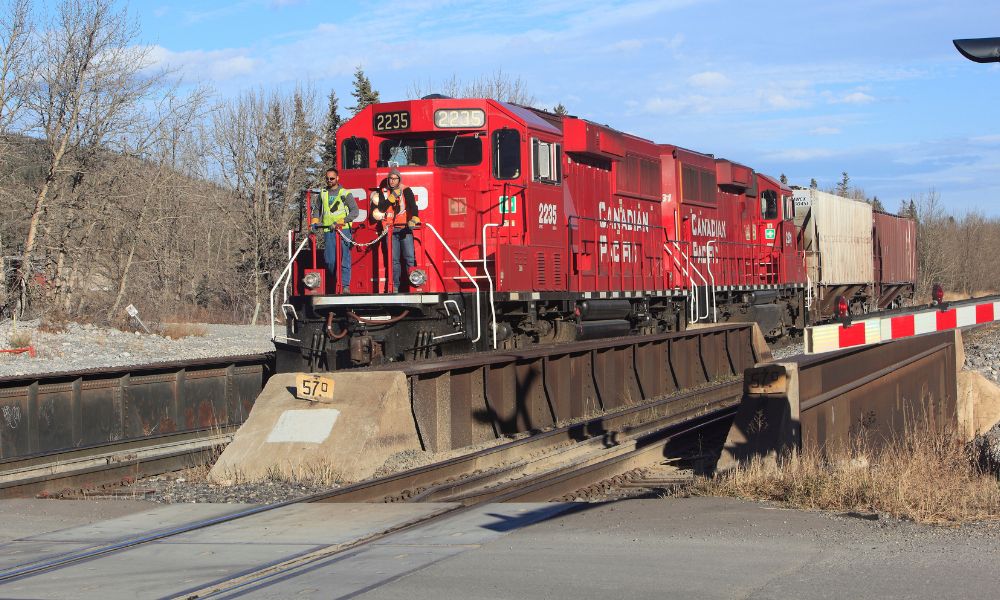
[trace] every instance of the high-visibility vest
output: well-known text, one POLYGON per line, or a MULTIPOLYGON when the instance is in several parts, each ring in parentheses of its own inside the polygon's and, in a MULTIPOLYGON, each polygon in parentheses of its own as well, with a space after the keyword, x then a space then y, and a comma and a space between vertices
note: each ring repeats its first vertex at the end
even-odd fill
POLYGON ((346 221, 349 211, 346 201, 343 199, 351 193, 340 186, 335 195, 331 197, 328 189, 321 190, 322 212, 321 225, 325 228, 330 229, 339 221, 343 221, 346 227, 351 227, 351 223, 346 221))
POLYGON ((387 193, 387 197, 391 205, 390 209, 396 212, 393 221, 394 226, 399 227, 407 226, 408 220, 406 212, 405 198, 402 191, 407 188, 400 187, 399 196, 398 196, 390 189, 387 193))

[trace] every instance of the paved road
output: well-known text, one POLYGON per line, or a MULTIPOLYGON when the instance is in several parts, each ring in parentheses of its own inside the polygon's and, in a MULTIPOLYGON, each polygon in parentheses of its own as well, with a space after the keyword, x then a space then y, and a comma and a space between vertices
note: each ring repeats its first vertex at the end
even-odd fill
POLYGON ((625 598, 874 599, 1000 598, 1000 535, 994 526, 951 530, 779 509, 728 499, 698 498, 623 501, 562 515, 431 566, 361 596, 364 600, 389 599, 584 598, 625 598))
MULTIPOLYGON (((605 504, 563 504, 487 505, 431 527, 396 534, 371 547, 311 565, 294 576, 231 593, 253 598, 330 598, 468 600, 500 598, 782 598, 923 599, 1000 597, 1000 529, 996 525, 946 529, 780 509, 726 498, 631 500, 605 504)), ((328 505, 297 508, 254 521, 246 520, 214 532, 205 531, 149 547, 130 558, 121 554, 0 587, 0 596, 34 598, 63 597, 162 597, 184 592, 248 569, 405 519, 429 508, 405 505, 328 505)), ((0 545, 0 556, 19 547, 35 557, 48 555, 54 542, 68 550, 80 544, 132 533, 153 522, 161 526, 182 520, 182 506, 118 510, 123 515, 109 521, 45 533, 54 521, 41 518, 32 532, 22 522, 19 540, 0 545)), ((223 513, 237 507, 202 504, 198 512, 223 513)))

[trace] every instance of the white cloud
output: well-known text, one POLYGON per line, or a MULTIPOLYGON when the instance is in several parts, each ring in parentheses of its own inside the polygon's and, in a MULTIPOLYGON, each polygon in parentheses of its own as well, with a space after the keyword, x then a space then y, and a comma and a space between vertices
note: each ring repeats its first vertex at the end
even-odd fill
POLYGON ((693 75, 688 78, 688 83, 697 88, 719 89, 729 87, 732 81, 724 74, 716 71, 704 71, 693 75))
POLYGON ((260 63, 249 55, 249 51, 242 49, 229 49, 213 51, 205 51, 201 50, 174 52, 160 46, 149 47, 148 58, 150 62, 150 69, 164 68, 179 71, 181 75, 190 76, 195 79, 228 80, 253 73, 260 63))
POLYGON ((639 39, 629 39, 625 40, 621 40, 607 47, 611 51, 616 51, 633 52, 641 49, 644 45, 644 41, 639 39))
POLYGON ((827 159, 844 153, 827 148, 787 148, 769 153, 762 154, 761 159, 766 161, 787 162, 801 162, 819 159, 827 159))
POLYGON ((815 135, 832 135, 839 134, 843 131, 840 128, 827 126, 821 126, 813 129, 809 131, 810 134, 815 135))
POLYGON ((874 97, 863 92, 853 92, 833 101, 834 103, 851 104, 867 104, 875 101, 874 97))

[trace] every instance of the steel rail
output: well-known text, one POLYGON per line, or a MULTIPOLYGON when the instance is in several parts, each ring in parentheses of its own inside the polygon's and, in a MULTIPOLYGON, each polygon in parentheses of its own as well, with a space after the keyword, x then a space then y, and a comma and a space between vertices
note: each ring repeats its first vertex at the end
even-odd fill
POLYGON ((135 479, 199 465, 210 461, 214 450, 231 442, 236 431, 235 425, 198 431, 156 436, 149 439, 136 440, 75 450, 49 455, 3 460, 0 465, 0 498, 15 498, 47 491, 82 488, 92 488, 119 483, 124 479, 135 479))
MULTIPOLYGON (((735 414, 739 396, 738 391, 735 396, 715 404, 703 411, 693 411, 677 417, 663 417, 632 430, 626 431, 614 445, 600 448, 593 439, 579 444, 572 450, 581 450, 583 446, 597 446, 580 457, 527 476, 498 483, 494 486, 472 489, 463 481, 448 484, 418 497, 417 501, 459 502, 466 504, 480 504, 485 502, 532 501, 548 501, 637 467, 632 466, 618 470, 622 464, 644 461, 643 466, 650 461, 649 454, 650 448, 659 453, 673 439, 721 420, 729 419, 735 414)), ((561 457, 557 454, 541 459, 546 462, 556 462, 561 457)))
POLYGON ((663 459, 664 450, 668 444, 682 436, 689 435, 713 424, 730 419, 736 414, 736 407, 732 405, 690 423, 682 425, 672 425, 645 435, 633 441, 629 450, 621 452, 607 452, 605 456, 557 469, 534 478, 525 478, 516 482, 496 494, 488 492, 476 498, 477 502, 504 502, 519 501, 524 502, 551 501, 632 470, 653 464, 663 459))

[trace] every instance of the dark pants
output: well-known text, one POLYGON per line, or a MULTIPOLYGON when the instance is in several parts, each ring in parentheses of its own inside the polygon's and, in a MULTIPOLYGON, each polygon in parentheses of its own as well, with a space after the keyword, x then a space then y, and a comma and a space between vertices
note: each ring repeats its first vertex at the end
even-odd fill
POLYGON ((397 228, 393 230, 392 249, 392 265, 393 289, 396 293, 400 291, 401 277, 402 271, 400 261, 401 255, 406 264, 406 274, 408 275, 410 269, 416 266, 414 244, 412 231, 408 228, 397 228))
POLYGON ((336 245, 339 241, 342 260, 340 267, 340 280, 343 292, 348 292, 351 280, 351 266, 350 252, 352 233, 350 229, 345 229, 340 231, 343 237, 333 230, 324 233, 324 257, 328 274, 327 281, 327 293, 333 293, 335 289, 334 285, 336 280, 337 256, 336 245))

